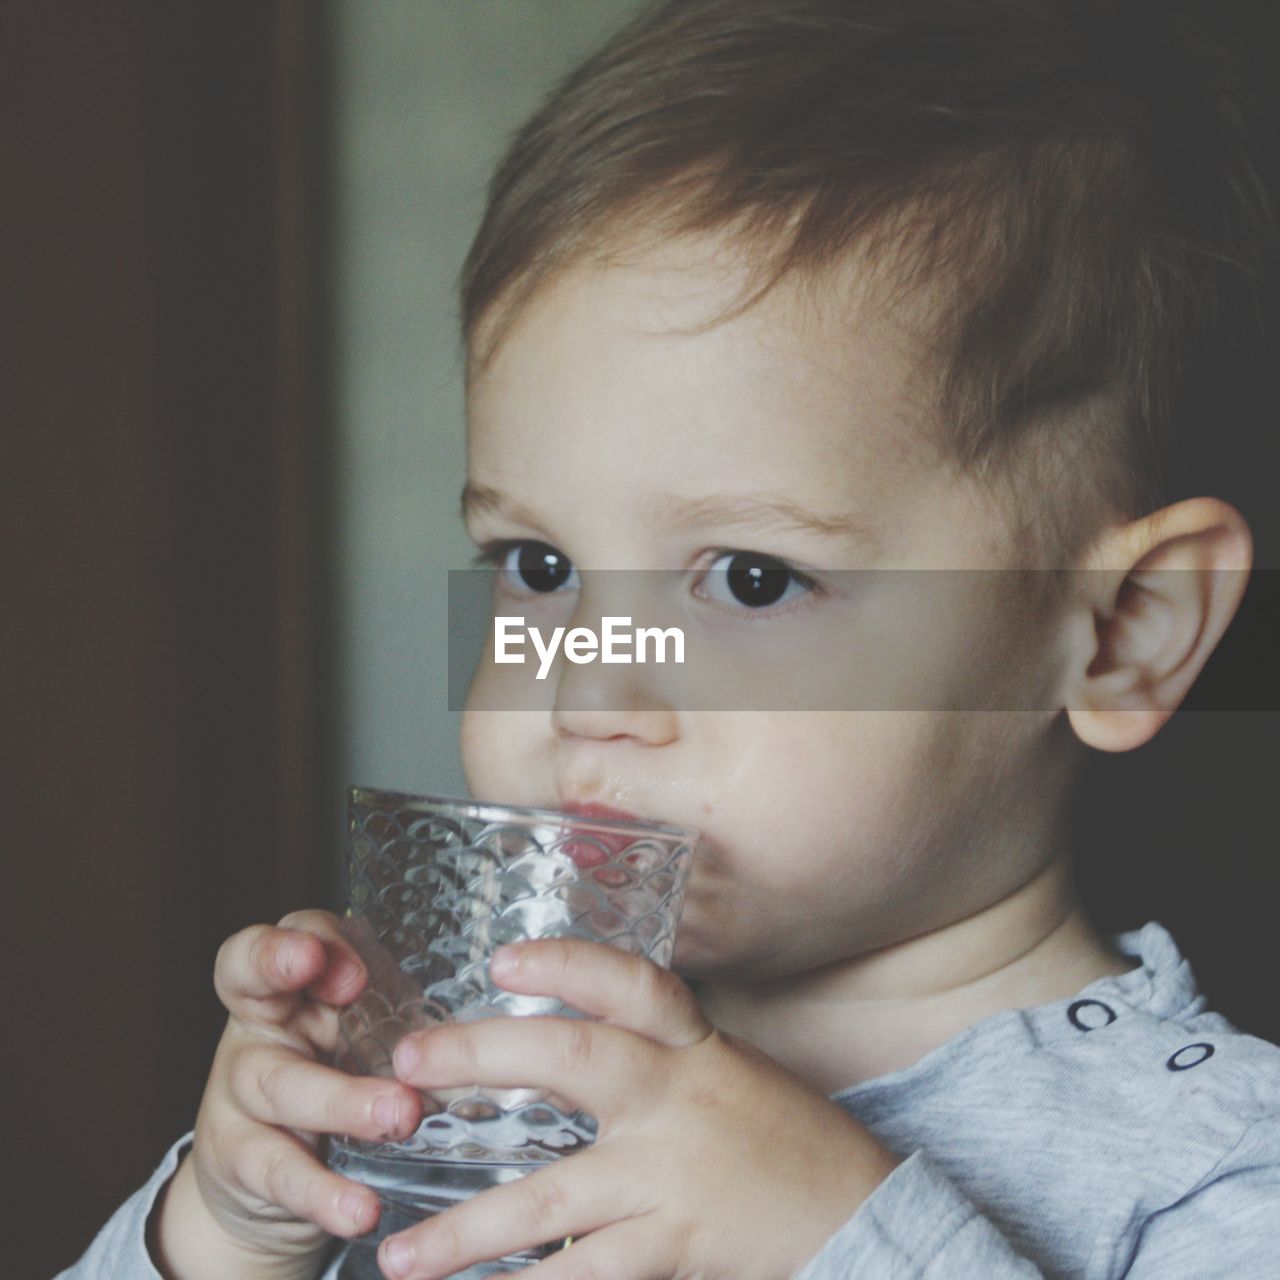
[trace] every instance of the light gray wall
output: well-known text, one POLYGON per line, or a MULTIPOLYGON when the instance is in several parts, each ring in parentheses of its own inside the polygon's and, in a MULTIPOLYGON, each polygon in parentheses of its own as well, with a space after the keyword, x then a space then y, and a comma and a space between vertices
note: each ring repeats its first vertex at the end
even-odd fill
POLYGON ((328 11, 334 72, 333 258, 337 445, 335 449, 337 670, 343 739, 337 753, 342 782, 453 794, 466 793, 457 753, 458 715, 447 710, 446 570, 466 566, 471 552, 456 511, 465 468, 460 347, 455 330, 454 283, 479 217, 487 178, 508 137, 555 80, 639 7, 636 0, 330 0, 328 11))

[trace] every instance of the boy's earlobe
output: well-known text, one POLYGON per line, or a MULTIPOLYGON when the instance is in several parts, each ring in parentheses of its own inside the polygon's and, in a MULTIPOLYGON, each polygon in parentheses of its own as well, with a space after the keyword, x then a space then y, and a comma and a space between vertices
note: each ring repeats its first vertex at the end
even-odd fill
POLYGON ((1243 595, 1252 559, 1252 541, 1246 521, 1234 508, 1216 499, 1198 498, 1177 503, 1136 521, 1107 530, 1092 548, 1081 575, 1077 599, 1081 641, 1077 647, 1065 703, 1072 728, 1084 743, 1102 751, 1124 751, 1142 745, 1157 733, 1186 695, 1232 619, 1243 595))

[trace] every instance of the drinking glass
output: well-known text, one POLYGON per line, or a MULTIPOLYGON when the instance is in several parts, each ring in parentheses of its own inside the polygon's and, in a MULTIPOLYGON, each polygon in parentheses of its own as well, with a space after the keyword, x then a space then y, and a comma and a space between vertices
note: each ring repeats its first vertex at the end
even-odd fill
MULTIPOLYGON (((351 787, 348 794, 349 859, 346 914, 341 929, 369 969, 368 988, 340 1013, 336 1065, 354 1074, 392 1077, 392 1054, 402 1035, 452 1022, 506 1015, 585 1016, 554 998, 511 993, 496 986, 488 975, 491 953, 504 943, 555 936, 601 941, 668 966, 697 834, 696 830, 647 822, 586 817, 550 810, 351 787)), ((332 1168, 377 1190, 383 1207, 379 1229, 356 1246, 371 1277, 379 1275, 372 1255, 379 1239, 491 1186, 511 1181, 593 1142, 597 1121, 566 1101, 539 1089, 467 1087, 424 1093, 425 1115, 416 1133, 402 1143, 333 1138, 327 1159, 332 1168)), ((546 1255, 549 1245, 462 1272, 466 1279, 520 1270, 546 1255)), ((354 1264, 342 1274, 366 1274, 354 1264)))

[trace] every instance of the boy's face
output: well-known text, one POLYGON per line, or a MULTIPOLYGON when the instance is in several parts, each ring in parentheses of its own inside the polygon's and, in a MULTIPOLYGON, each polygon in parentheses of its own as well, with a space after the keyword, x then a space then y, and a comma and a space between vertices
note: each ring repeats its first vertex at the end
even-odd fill
MULTIPOLYGON (((525 306, 469 389, 469 483, 499 492, 520 515, 481 508, 467 522, 474 541, 546 542, 579 569, 667 569, 733 652, 803 652, 819 634, 829 654, 884 634, 883 599, 840 569, 1025 567, 1015 539, 990 496, 930 450, 927 411, 914 391, 912 342, 865 303, 817 297, 785 282, 744 314, 696 332, 741 285, 735 266, 708 245, 617 266, 577 265, 542 287, 525 306), (759 494, 851 526, 840 535, 706 514, 701 524, 651 514, 655 498, 736 498, 757 509, 759 494), (758 612, 728 589, 726 571, 736 550, 767 555, 809 574, 827 594, 790 585, 780 601, 758 612)), ((838 963, 968 916, 1019 887, 1050 858, 1069 737, 1054 713, 1052 618, 1021 618, 1005 575, 934 574, 899 642, 888 646, 901 687, 936 689, 938 706, 962 704, 975 684, 1011 693, 1002 705, 1042 704, 1043 712, 682 710, 661 699, 642 666, 558 665, 538 689, 528 679, 499 690, 495 664, 483 661, 462 726, 463 765, 474 796, 549 807, 590 801, 703 830, 674 964, 693 976, 779 977, 838 963), (610 692, 589 712, 593 680, 610 692)), ((510 557, 499 579, 510 614, 536 598, 510 557)), ((567 624, 576 607, 570 580, 557 622, 567 624)))

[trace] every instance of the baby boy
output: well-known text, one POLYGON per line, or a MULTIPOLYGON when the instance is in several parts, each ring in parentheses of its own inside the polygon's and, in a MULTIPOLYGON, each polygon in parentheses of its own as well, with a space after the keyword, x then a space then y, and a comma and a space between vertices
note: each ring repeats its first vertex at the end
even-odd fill
POLYGON ((730 668, 781 678, 796 654, 872 655, 883 695, 875 708, 683 707, 646 668, 558 662, 545 685, 484 661, 463 724, 463 762, 473 795, 507 802, 617 812, 702 830, 672 973, 593 943, 538 942, 500 952, 494 979, 514 990, 558 995, 594 1020, 501 1019, 434 1030, 400 1043, 394 1080, 352 1080, 324 1064, 336 1014, 366 979, 329 915, 312 911, 236 935, 220 952, 215 981, 230 1014, 196 1127, 69 1275, 216 1280, 352 1275, 378 1214, 377 1197, 323 1167, 323 1134, 407 1137, 422 1118, 418 1090, 469 1083, 544 1086, 600 1118, 596 1145, 382 1241, 376 1264, 390 1280, 437 1280, 547 1240, 575 1239, 536 1268, 548 1280, 835 1280, 847 1277, 1242 1277, 1280 1274, 1280 1052, 1207 1011, 1173 939, 1157 923, 1113 939, 1097 932, 1073 889, 1068 803, 1086 750, 1129 751, 1155 736, 1186 693, 1237 609, 1252 551, 1246 521, 1219 496, 1169 491, 1162 463, 1183 432, 1183 379, 1213 328, 1243 310, 1270 231, 1230 78, 1211 42, 1184 27, 1181 6, 1078 0, 685 0, 650 11, 568 79, 511 145, 463 276, 470 444, 463 513, 505 611, 567 621, 590 604, 589 569, 663 569, 682 592, 679 608, 730 668), (908 620, 890 604, 922 569, 908 620))

